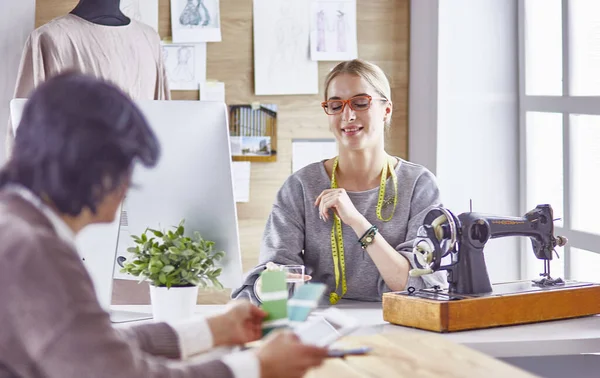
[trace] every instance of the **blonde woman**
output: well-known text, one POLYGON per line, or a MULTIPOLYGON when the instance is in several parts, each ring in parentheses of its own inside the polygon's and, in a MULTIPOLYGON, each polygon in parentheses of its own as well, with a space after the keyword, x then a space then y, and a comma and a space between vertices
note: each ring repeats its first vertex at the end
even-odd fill
POLYGON ((390 124, 393 107, 389 82, 381 69, 372 63, 360 59, 339 63, 325 79, 325 100, 322 104, 332 132, 337 141, 340 156, 310 165, 290 176, 279 191, 267 223, 263 238, 258 265, 247 276, 242 286, 233 292, 233 298, 245 297, 260 302, 260 283, 256 280, 268 263, 281 265, 300 264, 305 265, 308 278, 327 285, 327 300, 333 305, 341 298, 368 301, 380 301, 383 292, 403 290, 411 286, 417 288, 447 285, 444 272, 418 277, 410 277, 413 241, 426 213, 432 208, 441 205, 438 188, 433 174, 425 168, 386 153, 384 146, 386 131, 390 124))

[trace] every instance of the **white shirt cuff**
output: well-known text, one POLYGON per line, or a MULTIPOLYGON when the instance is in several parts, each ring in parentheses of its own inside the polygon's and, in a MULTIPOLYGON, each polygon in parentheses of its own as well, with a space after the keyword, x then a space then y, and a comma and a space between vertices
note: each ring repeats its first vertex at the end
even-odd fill
POLYGON ((171 326, 175 331, 178 336, 181 355, 181 359, 186 359, 191 356, 208 350, 212 348, 214 343, 213 335, 205 318, 196 318, 198 317, 171 324, 171 326))
POLYGON ((234 378, 260 378, 260 364, 257 356, 251 349, 243 352, 234 353, 224 356, 222 360, 229 368, 232 372, 234 378))

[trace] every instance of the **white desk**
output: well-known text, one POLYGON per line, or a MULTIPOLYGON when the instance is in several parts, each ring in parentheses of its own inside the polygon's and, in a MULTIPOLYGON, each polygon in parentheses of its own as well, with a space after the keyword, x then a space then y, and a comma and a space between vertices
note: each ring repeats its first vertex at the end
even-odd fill
MULTIPOLYGON (((516 326, 511 326, 482 330, 454 332, 441 335, 452 341, 466 346, 496 358, 572 355, 578 355, 584 353, 600 353, 600 315, 582 318, 516 326)), ((358 335, 363 334, 403 332, 430 332, 390 324, 384 321, 382 315, 381 303, 358 302, 342 300, 336 306, 356 318, 360 319, 364 327, 354 333, 358 335)), ((199 305, 196 312, 200 315, 209 315, 223 311, 224 305, 199 305)), ((112 306, 116 310, 121 310, 145 312, 151 313, 151 306, 112 306)))

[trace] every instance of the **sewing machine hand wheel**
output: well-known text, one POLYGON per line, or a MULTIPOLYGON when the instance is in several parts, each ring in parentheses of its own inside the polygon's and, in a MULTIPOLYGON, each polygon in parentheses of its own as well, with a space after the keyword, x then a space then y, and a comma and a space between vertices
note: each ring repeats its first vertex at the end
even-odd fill
POLYGON ((410 269, 409 276, 419 276, 429 274, 440 269, 442 259, 453 251, 458 238, 458 219, 448 210, 444 208, 434 208, 425 217, 423 224, 419 229, 413 248, 413 261, 416 268, 410 269))

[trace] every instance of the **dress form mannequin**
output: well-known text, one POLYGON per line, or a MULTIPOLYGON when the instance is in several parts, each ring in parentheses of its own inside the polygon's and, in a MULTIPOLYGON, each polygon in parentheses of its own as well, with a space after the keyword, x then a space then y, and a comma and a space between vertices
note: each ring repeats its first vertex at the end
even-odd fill
POLYGON ((78 4, 70 13, 93 23, 109 26, 121 26, 128 25, 131 21, 128 17, 123 14, 120 9, 120 0, 80 0, 78 4))

